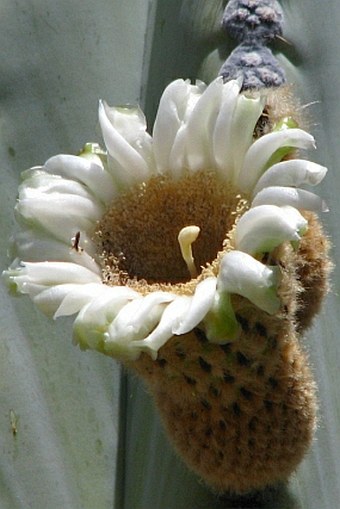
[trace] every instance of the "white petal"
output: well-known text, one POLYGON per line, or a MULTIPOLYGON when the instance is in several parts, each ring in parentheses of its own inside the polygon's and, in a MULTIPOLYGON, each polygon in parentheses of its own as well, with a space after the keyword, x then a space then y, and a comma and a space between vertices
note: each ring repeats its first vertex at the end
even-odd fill
POLYGON ((158 324, 164 311, 165 306, 175 298, 175 295, 164 292, 155 292, 146 296, 141 296, 127 303, 119 312, 108 328, 108 335, 105 341, 105 352, 117 357, 117 352, 122 352, 126 351, 130 359, 133 351, 133 357, 138 357, 141 352, 140 341, 150 334, 158 324))
POLYGON ((212 137, 213 131, 220 108, 223 94, 223 79, 218 76, 208 87, 197 102, 188 120, 186 128, 186 138, 187 160, 189 168, 194 171, 209 168, 214 165, 212 141, 212 137))
POLYGON ((232 121, 232 126, 230 144, 232 151, 229 157, 232 159, 233 167, 233 171, 232 182, 236 183, 238 178, 239 173, 242 167, 246 153, 253 141, 253 135, 256 124, 263 110, 265 98, 261 96, 253 98, 241 94, 238 99, 232 121))
POLYGON ((170 154, 169 153, 168 167, 171 172, 173 178, 177 178, 181 177, 183 173, 183 169, 187 167, 186 156, 186 139, 187 132, 186 127, 184 124, 177 132, 174 141, 170 154))
MULTIPOLYGON (((134 183, 143 181, 150 176, 151 172, 147 158, 144 158, 145 154, 141 147, 136 148, 139 140, 142 147, 144 140, 140 123, 135 117, 132 117, 133 121, 132 129, 135 130, 135 139, 127 126, 127 122, 121 122, 121 116, 117 126, 115 124, 115 117, 111 112, 115 109, 110 109, 107 104, 101 101, 99 105, 99 120, 106 147, 113 162, 117 161, 117 165, 112 168, 117 171, 112 175, 115 181, 123 185, 130 185, 134 183), (142 140, 138 139, 142 136, 142 140), (128 138, 127 140, 124 135, 128 138)), ((112 171, 109 165, 108 169, 112 171)))
MULTIPOLYGON (((56 218, 60 213, 64 222, 66 213, 69 219, 62 226, 64 242, 65 240, 69 246, 72 230, 65 225, 72 228, 71 217, 81 215, 85 225, 89 225, 88 218, 93 224, 103 214, 104 208, 83 184, 54 174, 49 174, 44 171, 35 169, 24 171, 23 175, 25 180, 19 187, 19 196, 16 211, 20 216, 25 218, 25 224, 35 217, 37 218, 35 226, 44 226, 48 232, 50 226, 55 233, 56 218), (42 206, 44 211, 43 217, 39 217, 41 208, 42 206), (47 218, 52 219, 48 225, 47 218)), ((77 221, 73 228, 73 236, 77 230, 77 221)), ((85 242, 85 234, 81 237, 85 242)))
POLYGON ((46 315, 54 318, 71 315, 78 312, 83 306, 89 302, 101 292, 104 285, 96 283, 91 283, 87 284, 64 284, 48 287, 33 298, 34 304, 46 315), (65 302, 67 298, 68 305, 64 306, 60 312, 61 307, 65 302))
POLYGON ((240 82, 236 80, 232 80, 223 86, 223 98, 221 107, 217 117, 214 129, 212 142, 213 144, 213 153, 217 167, 221 170, 224 176, 228 176, 228 169, 230 172, 233 165, 233 158, 232 131, 234 127, 233 122, 233 117, 241 86, 240 82))
POLYGON ((138 306, 134 311, 133 316, 127 317, 131 326, 136 330, 140 327, 140 323, 148 318, 148 314, 152 312, 153 308, 157 307, 160 305, 167 304, 173 301, 176 297, 176 295, 168 292, 159 291, 155 291, 143 297, 138 306))
POLYGON ((146 121, 145 116, 140 108, 127 105, 128 106, 116 107, 109 107, 103 100, 103 103, 107 117, 112 125, 129 144, 138 150, 142 147, 144 141, 149 144, 151 137, 146 131, 146 121))
MULTIPOLYGON (((123 306, 133 298, 138 298, 138 294, 131 289, 126 287, 108 287, 109 291, 93 300, 81 309, 74 323, 73 332, 74 342, 84 349, 91 348, 106 353, 105 342, 109 340, 108 328, 123 306)), ((122 346, 119 344, 114 352, 111 344, 111 353, 113 357, 122 358, 127 357, 131 354, 135 356, 135 352, 130 352, 129 343, 122 346)))
POLYGON ((54 193, 50 195, 41 195, 38 199, 30 198, 19 200, 15 208, 18 222, 36 228, 42 228, 56 238, 68 243, 77 231, 93 232, 96 221, 103 215, 103 209, 93 201, 79 196, 54 193))
POLYGON ((178 316, 183 314, 189 307, 192 298, 187 296, 177 296, 175 300, 168 305, 165 309, 158 325, 150 335, 143 340, 134 342, 134 346, 150 354, 153 359, 157 358, 158 351, 173 335, 172 329, 178 318, 178 316))
POLYGON ((116 196, 118 192, 111 176, 101 165, 86 158, 72 155, 66 155, 62 154, 50 158, 46 162, 43 168, 49 173, 72 179, 73 179, 86 185, 91 191, 95 195, 103 202, 107 204, 116 196))
POLYGON ((14 277, 12 272, 8 271, 4 271, 2 274, 5 280, 7 285, 11 290, 27 295, 32 299, 33 299, 47 288, 45 285, 37 284, 30 280, 24 281, 16 281, 14 277))
POLYGON ((30 262, 38 262, 42 260, 47 261, 57 261, 72 262, 86 267, 93 272, 100 274, 100 268, 91 255, 95 254, 95 245, 81 233, 80 242, 80 246, 82 250, 77 251, 72 247, 71 240, 67 243, 60 241, 48 236, 43 232, 32 229, 27 229, 16 234, 12 241, 11 254, 13 258, 18 258, 30 262))
POLYGON ((19 194, 19 205, 26 208, 37 202, 47 204, 49 203, 51 208, 55 214, 68 214, 71 216, 85 216, 89 221, 94 222, 98 220, 102 216, 104 209, 92 196, 83 196, 75 194, 68 194, 56 192, 46 193, 37 189, 34 189, 25 187, 25 191, 19 194), (60 211, 60 207, 67 210, 60 211))
POLYGON ((10 284, 14 284, 18 292, 32 294, 30 284, 40 285, 45 287, 55 285, 69 283, 85 284, 86 283, 101 283, 101 277, 86 268, 73 263, 61 262, 45 262, 35 263, 27 262, 20 266, 14 266, 3 273, 10 284))
POLYGON ((200 282, 197 286, 188 310, 180 315, 176 324, 172 327, 172 332, 177 335, 185 334, 190 331, 200 323, 207 314, 213 303, 216 289, 217 279, 213 277, 210 277, 200 282))
POLYGON ((149 167, 154 164, 152 146, 152 138, 149 133, 146 132, 147 127, 145 115, 139 107, 126 106, 116 107, 109 107, 104 101, 103 103, 107 116, 112 125, 123 138, 141 155, 149 167))
POLYGON ((307 222, 299 212, 292 207, 278 207, 274 205, 261 205, 251 209, 244 214, 239 221, 235 229, 235 245, 236 249, 251 254, 262 252, 269 252, 284 241, 297 241, 301 238, 299 232, 303 231, 307 226, 307 222))
POLYGON ((127 304, 119 313, 109 328, 110 342, 126 342, 143 339, 151 332, 159 321, 164 308, 164 304, 171 302, 176 296, 166 292, 154 292, 144 297, 143 296, 127 304))
POLYGON ((288 205, 301 210, 303 209, 317 212, 320 211, 326 212, 328 209, 324 201, 320 197, 315 194, 305 190, 288 187, 277 186, 273 186, 262 189, 254 198, 251 205, 253 207, 267 204, 272 205, 283 206, 288 205))
POLYGON ((306 149, 315 148, 314 138, 309 133, 297 128, 288 128, 267 134, 256 140, 249 149, 246 154, 241 172, 240 172, 237 184, 241 191, 248 192, 253 189, 269 161, 276 151, 284 147, 306 149))
POLYGON ((233 251, 226 254, 221 261, 218 282, 218 291, 238 294, 244 296, 261 309, 271 314, 277 312, 280 306, 280 300, 277 295, 278 271, 280 270, 276 267, 269 267, 256 260, 251 256, 240 251, 233 251))
MULTIPOLYGON (((77 312, 84 306, 90 302, 96 299, 112 298, 113 294, 112 288, 103 284, 92 283, 84 285, 73 285, 73 289, 66 292, 64 297, 55 313, 54 318, 58 318, 60 316, 68 316, 77 312)), ((123 299, 134 298, 138 295, 131 288, 125 287, 114 287, 114 294, 115 298, 123 299)), ((60 288, 61 292, 63 289, 61 286, 60 288)))
POLYGON ((56 193, 69 194, 79 196, 93 200, 93 196, 83 184, 74 180, 64 178, 59 175, 50 174, 42 169, 37 170, 35 169, 30 169, 22 173, 23 182, 19 187, 19 198, 22 199, 26 198, 37 197, 43 194, 52 194, 56 193))
POLYGON ((78 312, 83 307, 90 302, 109 293, 109 287, 101 283, 89 283, 84 285, 59 285, 51 289, 51 293, 55 289, 55 298, 59 297, 60 301, 59 305, 56 309, 54 316, 54 318, 58 318, 60 316, 68 316, 78 312))
MULTIPOLYGON (((192 85, 187 81, 179 79, 173 82, 165 89, 161 98, 153 129, 153 147, 158 171, 161 173, 167 170, 174 170, 170 155, 173 149, 174 144, 178 145, 178 141, 175 142, 178 132, 185 124, 194 106, 205 88, 204 84, 192 85)), ((177 157, 183 159, 184 153, 182 148, 177 157)))
POLYGON ((291 222, 291 223, 296 225, 298 231, 303 235, 308 227, 308 222, 301 214, 296 208, 289 206, 281 206, 283 207, 279 207, 284 213, 286 218, 291 222))
POLYGON ((327 168, 313 162, 301 159, 291 159, 293 160, 283 161, 273 165, 260 177, 254 189, 253 196, 266 187, 274 186, 287 186, 298 187, 305 184, 314 186, 320 183, 327 173, 327 168))

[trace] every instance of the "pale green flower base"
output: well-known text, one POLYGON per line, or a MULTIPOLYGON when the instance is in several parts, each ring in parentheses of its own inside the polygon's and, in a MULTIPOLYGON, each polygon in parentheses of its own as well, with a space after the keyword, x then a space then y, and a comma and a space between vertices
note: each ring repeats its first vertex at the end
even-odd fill
MULTIPOLYGON (((130 377, 120 396, 120 371, 116 363, 93 352, 82 353, 71 345, 71 325, 66 321, 52 322, 36 311, 28 299, 13 300, 2 285, 0 364, 0 509, 150 509, 187 509, 228 507, 228 503, 221 504, 188 472, 169 446, 151 402, 140 382, 130 377)), ((165 85, 176 77, 196 77, 201 66, 200 77, 208 81, 219 66, 216 48, 228 49, 220 35, 210 33, 222 8, 220 0, 134 0, 64 1, 41 0, 25 1, 0 0, 2 27, 0 34, 2 52, 1 93, 1 261, 3 270, 9 264, 6 255, 8 239, 14 226, 13 207, 21 171, 59 152, 74 153, 87 141, 100 139, 96 130, 98 98, 105 98, 110 104, 135 103, 140 98, 149 118, 155 113, 158 100, 165 85)), ((282 47, 297 68, 289 64, 289 75, 298 85, 298 92, 305 102, 322 100, 310 109, 319 151, 310 155, 329 168, 328 176, 318 190, 331 210, 323 219, 334 243, 334 260, 340 259, 340 236, 338 228, 339 150, 339 99, 338 30, 340 14, 336 0, 321 3, 316 0, 282 1, 286 16, 286 36, 296 47, 282 47)), ((306 341, 319 388, 320 422, 314 446, 286 488, 268 500, 266 507, 281 509, 335 509, 340 499, 340 412, 339 373, 340 347, 338 343, 339 317, 339 268, 333 276, 333 290, 306 341)))

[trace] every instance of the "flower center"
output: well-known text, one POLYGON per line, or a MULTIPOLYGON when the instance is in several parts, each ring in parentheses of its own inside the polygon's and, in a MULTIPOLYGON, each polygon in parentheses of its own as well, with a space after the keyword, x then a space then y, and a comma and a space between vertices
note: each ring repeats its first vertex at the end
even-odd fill
POLYGON ((187 283, 190 279, 202 276, 202 271, 208 268, 213 271, 212 265, 219 251, 228 250, 228 235, 238 217, 244 213, 248 202, 236 191, 234 187, 220 178, 215 171, 205 170, 194 173, 185 173, 181 178, 175 179, 168 175, 155 176, 148 181, 138 185, 115 199, 98 224, 95 236, 98 254, 102 267, 104 284, 113 285, 173 285, 187 283))

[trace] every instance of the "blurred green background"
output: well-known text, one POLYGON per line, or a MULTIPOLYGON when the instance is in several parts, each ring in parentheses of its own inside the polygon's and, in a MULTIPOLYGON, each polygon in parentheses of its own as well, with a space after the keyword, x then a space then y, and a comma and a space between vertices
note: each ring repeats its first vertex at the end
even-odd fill
MULTIPOLYGON (((92 352, 82 353, 71 345, 71 319, 52 322, 37 312, 27 298, 13 299, 1 285, 0 398, 0 508, 6 509, 212 509, 226 507, 264 507, 282 509, 337 509, 340 505, 340 415, 339 376, 340 352, 338 337, 340 315, 339 298, 339 271, 334 270, 332 290, 320 315, 305 341, 319 388, 320 420, 314 445, 288 485, 273 493, 268 491, 258 500, 218 500, 187 470, 168 444, 151 401, 139 381, 122 373, 116 362, 92 352)), ((21 171, 44 161, 56 153, 76 153, 86 141, 100 141, 97 117, 98 98, 105 98, 110 104, 141 103, 152 123, 162 90, 169 81, 177 77, 211 79, 234 44, 220 32, 219 23, 226 2, 219 0, 92 0, 0 0, 1 30, 0 118, 1 182, 0 190, 1 222, 1 268, 7 268, 8 239, 15 228, 13 210, 21 171)), ((284 35, 292 45, 280 43, 274 48, 304 103, 319 101, 308 109, 313 133, 319 148, 310 158, 329 167, 328 177, 318 190, 331 208, 322 219, 332 239, 334 262, 339 258, 340 238, 338 227, 340 177, 337 167, 339 156, 340 91, 339 40, 340 12, 337 0, 282 0, 285 17, 284 35)))

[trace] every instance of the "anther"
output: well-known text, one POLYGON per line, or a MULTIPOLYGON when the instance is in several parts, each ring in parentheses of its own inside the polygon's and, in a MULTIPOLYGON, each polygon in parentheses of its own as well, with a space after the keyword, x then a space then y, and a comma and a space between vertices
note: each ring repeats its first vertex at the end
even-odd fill
POLYGON ((192 245, 197 238, 200 232, 200 227, 192 225, 194 226, 188 226, 181 229, 178 235, 178 240, 181 251, 182 256, 186 264, 192 278, 194 278, 198 275, 196 267, 194 263, 194 260, 192 252, 192 245))

